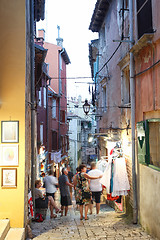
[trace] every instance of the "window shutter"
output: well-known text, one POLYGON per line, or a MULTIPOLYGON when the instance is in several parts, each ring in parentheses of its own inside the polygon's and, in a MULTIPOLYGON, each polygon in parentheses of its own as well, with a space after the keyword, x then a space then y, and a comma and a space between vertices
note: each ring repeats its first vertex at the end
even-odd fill
POLYGON ((144 121, 142 122, 138 122, 137 125, 137 143, 138 147, 137 145, 138 149, 138 162, 141 163, 145 163, 146 147, 145 131, 145 126, 144 121))
POLYGON ((140 163, 144 163, 149 164, 150 160, 149 147, 149 134, 148 121, 141 121, 143 122, 138 122, 137 125, 137 137, 138 153, 138 162, 140 163))

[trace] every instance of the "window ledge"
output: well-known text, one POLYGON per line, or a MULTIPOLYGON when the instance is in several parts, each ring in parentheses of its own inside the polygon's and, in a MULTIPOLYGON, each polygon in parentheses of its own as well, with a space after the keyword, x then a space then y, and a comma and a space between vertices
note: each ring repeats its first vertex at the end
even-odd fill
POLYGON ((131 108, 131 103, 125 103, 127 104, 123 104, 117 107, 121 108, 131 108))
POLYGON ((154 35, 154 33, 147 33, 143 35, 135 44, 131 49, 130 51, 134 53, 135 54, 136 54, 144 47, 146 47, 150 42, 151 44, 151 41, 154 35))
POLYGON ((160 168, 150 164, 148 166, 151 168, 160 172, 160 168))
POLYGON ((160 168, 150 164, 148 165, 147 163, 143 162, 139 162, 139 164, 149 167, 155 170, 160 172, 160 168))

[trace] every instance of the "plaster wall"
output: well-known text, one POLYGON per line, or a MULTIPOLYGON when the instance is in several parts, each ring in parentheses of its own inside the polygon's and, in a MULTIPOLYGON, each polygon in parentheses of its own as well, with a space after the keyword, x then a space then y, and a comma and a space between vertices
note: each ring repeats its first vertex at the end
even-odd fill
POLYGON ((78 146, 77 137, 77 125, 78 125, 77 123, 78 119, 76 118, 72 118, 74 119, 70 120, 69 125, 69 134, 70 132, 69 139, 70 144, 69 155, 72 160, 73 164, 72 168, 73 166, 73 170, 74 174, 76 172, 76 168, 78 164, 77 153, 77 144, 78 146))
MULTIPOLYGON (((9 218, 11 227, 24 227, 24 213, 25 171, 25 85, 26 63, 26 11, 25 13, 26 1, 24 0, 0 0, 0 27, 1 31, 0 46, 0 91, 1 89, 0 96, 1 100, 0 113, 0 121, 17 120, 19 121, 19 141, 18 145, 19 149, 19 163, 17 167, 12 166, 8 167, 4 166, 0 166, 0 219, 9 218), (13 167, 17 169, 17 187, 13 188, 4 188, 1 186, 2 182, 2 168, 13 168, 13 167)), ((0 128, 0 137, 1 135, 1 126, 0 128)), ((3 144, 0 139, 0 144, 3 145, 3 144)))
MULTIPOLYGON (((145 112, 147 112, 160 109, 160 98, 159 94, 160 88, 160 81, 159 77, 160 71, 160 65, 158 64, 153 68, 147 71, 147 72, 136 77, 135 83, 136 85, 136 122, 143 121, 143 116, 145 112)), ((136 73, 138 73, 146 69, 151 66, 155 62, 159 60, 160 46, 159 41, 155 42, 152 46, 148 46, 142 49, 136 57, 135 55, 135 59, 136 73)))
MULTIPOLYGON (((120 127, 121 119, 121 111, 118 107, 121 103, 121 70, 118 64, 121 59, 127 54, 128 50, 128 44, 124 43, 123 42, 113 57, 103 69, 99 74, 99 82, 100 84, 98 97, 99 105, 99 110, 98 108, 99 113, 103 116, 99 124, 100 132, 105 132, 105 128, 109 128, 112 124, 112 127, 120 127), (106 86, 106 107, 107 105, 106 112, 103 108, 103 87, 106 86), (101 131, 101 127, 103 130, 101 131)), ((118 1, 112 1, 107 12, 104 22, 103 27, 99 33, 99 70, 103 66, 112 55, 120 43, 117 42, 113 42, 113 40, 120 40, 122 32, 121 31, 122 17, 120 17, 118 13, 121 7, 118 1), (117 10, 117 14, 115 13, 115 9, 117 10)), ((126 26, 128 17, 127 14, 125 18, 126 26)))
POLYGON ((139 197, 140 203, 139 201, 140 207, 140 222, 145 229, 150 233, 155 236, 160 238, 160 208, 159 201, 160 181, 160 172, 157 171, 149 167, 139 164, 139 197))
POLYGON ((51 85, 50 85, 54 91, 58 94, 59 92, 59 79, 58 81, 59 77, 59 51, 57 51, 61 49, 62 48, 54 44, 46 42, 45 41, 43 47, 47 49, 48 49, 47 55, 45 59, 45 61, 48 65, 49 63, 49 75, 52 79, 51 80, 51 85))

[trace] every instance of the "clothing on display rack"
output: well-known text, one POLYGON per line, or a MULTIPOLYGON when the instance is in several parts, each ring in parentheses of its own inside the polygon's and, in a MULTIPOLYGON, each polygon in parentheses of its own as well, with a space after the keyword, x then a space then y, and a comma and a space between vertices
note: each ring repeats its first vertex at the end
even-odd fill
POLYGON ((112 160, 107 162, 105 171, 104 172, 103 176, 100 180, 100 183, 106 187, 106 190, 107 194, 111 194, 111 197, 114 197, 123 195, 127 195, 129 190, 130 190, 130 186, 129 184, 128 177, 127 173, 126 166, 125 158, 121 157, 113 156, 112 160))
POLYGON ((97 169, 102 170, 100 171, 104 172, 107 166, 107 162, 108 160, 106 156, 102 157, 101 158, 97 163, 97 169))
POLYGON ((112 196, 128 195, 128 190, 130 190, 130 186, 129 184, 128 177, 127 173, 126 166, 125 158, 117 158, 114 160, 113 175, 113 187, 112 196))
POLYGON ((104 186, 106 187, 106 192, 109 193, 110 193, 110 186, 111 172, 111 161, 108 161, 106 165, 106 167, 102 177, 99 182, 104 186))

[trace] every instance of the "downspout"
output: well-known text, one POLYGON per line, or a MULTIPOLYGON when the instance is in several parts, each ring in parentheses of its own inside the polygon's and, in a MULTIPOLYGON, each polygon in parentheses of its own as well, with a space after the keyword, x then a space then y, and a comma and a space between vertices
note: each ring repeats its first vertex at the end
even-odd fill
MULTIPOLYGON (((135 154, 135 84, 134 75, 135 71, 134 60, 134 56, 132 52, 130 51, 130 86, 131 104, 131 120, 132 138, 132 177, 133 195, 133 223, 137 224, 137 190, 136 177, 136 173, 135 154)), ((133 0, 129 0, 129 11, 130 29, 130 49, 133 47, 134 40, 133 37, 133 0)))
MULTIPOLYGON (((59 117, 58 126, 58 148, 60 151, 60 146, 61 148, 60 143, 60 139, 61 135, 60 128, 60 117, 61 105, 60 107, 61 101, 61 80, 60 82, 61 76, 61 56, 64 51, 64 49, 60 52, 59 53, 59 100, 58 113, 59 117)), ((60 163, 58 164, 59 166, 58 165, 59 172, 59 173, 58 173, 60 177, 60 174, 60 163)))
POLYGON ((32 194, 33 204, 35 208, 35 173, 36 175, 35 169, 36 171, 35 160, 36 156, 35 151, 36 146, 35 145, 35 106, 35 75, 34 71, 35 61, 34 63, 35 56, 34 37, 34 1, 32 0, 30 0, 30 40, 31 58, 31 184, 32 194))
POLYGON ((48 172, 49 157, 49 104, 48 106, 49 102, 48 104, 49 99, 48 94, 48 86, 50 86, 50 83, 51 79, 49 79, 49 84, 46 84, 46 134, 47 148, 47 158, 46 165, 46 169, 48 172))
MULTIPOLYGON (((60 138, 61 134, 60 131, 60 117, 61 105, 60 107, 61 101, 61 97, 59 97, 59 101, 58 112, 59 117, 58 126, 58 147, 60 151, 60 138)), ((64 49, 60 52, 59 53, 59 96, 61 96, 61 80, 60 82, 61 76, 61 56, 64 51, 64 49)))

